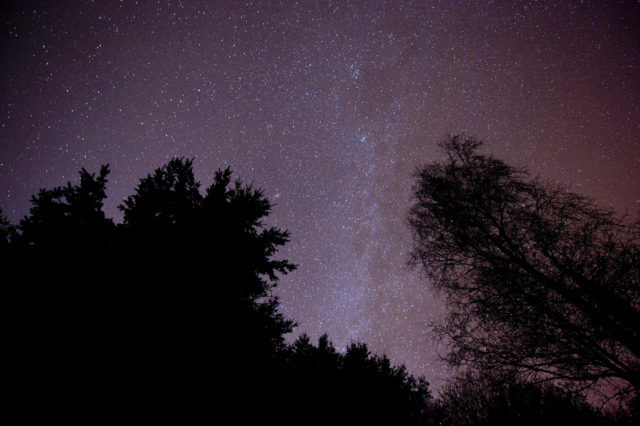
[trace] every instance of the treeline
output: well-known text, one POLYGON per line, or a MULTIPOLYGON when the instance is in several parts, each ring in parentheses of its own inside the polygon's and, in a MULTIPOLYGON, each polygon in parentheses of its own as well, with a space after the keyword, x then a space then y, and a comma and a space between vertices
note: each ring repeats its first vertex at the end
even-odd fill
POLYGON ((290 237, 286 231, 262 224, 272 207, 261 191, 232 180, 230 169, 219 170, 204 192, 194 177, 191 160, 175 158, 140 181, 134 193, 119 206, 124 218, 118 225, 103 212, 109 168, 105 166, 96 174, 81 170, 79 183, 43 190, 33 197, 30 213, 15 226, 0 214, 0 255, 3 273, 4 349, 7 356, 7 424, 39 424, 50 423, 112 425, 161 424, 383 424, 413 425, 566 424, 569 419, 580 419, 580 424, 610 424, 615 420, 598 412, 577 396, 549 386, 528 384, 515 377, 466 376, 451 383, 439 399, 434 399, 425 380, 411 376, 403 366, 393 366, 385 356, 372 355, 364 343, 354 343, 344 352, 337 351, 325 335, 315 345, 304 334, 290 345, 283 336, 293 331, 296 323, 280 314, 274 291, 280 277, 296 269, 294 264, 275 255, 290 237))
POLYGON ((343 353, 336 351, 325 336, 314 346, 305 335, 289 346, 283 336, 293 330, 294 322, 279 314, 278 301, 272 292, 280 276, 296 268, 288 260, 276 258, 276 250, 288 241, 287 231, 261 226, 272 206, 260 191, 232 181, 229 169, 216 172, 213 183, 201 193, 189 160, 175 159, 145 178, 121 206, 123 222, 116 225, 102 210, 109 170, 105 165, 97 175, 81 170, 79 184, 42 190, 33 198, 31 212, 15 228, 2 219, 2 248, 7 338, 4 345, 10 355, 10 405, 16 423, 33 424, 56 422, 91 424, 200 424, 208 421, 229 424, 283 424, 387 421, 420 425, 430 396, 427 384, 410 376, 403 367, 393 367, 387 358, 371 355, 365 344, 353 344, 343 353))

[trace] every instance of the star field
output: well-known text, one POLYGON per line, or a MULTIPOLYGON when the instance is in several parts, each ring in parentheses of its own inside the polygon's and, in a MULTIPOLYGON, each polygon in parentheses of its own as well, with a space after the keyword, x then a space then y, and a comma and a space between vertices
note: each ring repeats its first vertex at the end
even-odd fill
POLYGON ((275 205, 270 222, 291 231, 292 240, 280 254, 298 265, 298 270, 283 279, 278 290, 283 312, 315 339, 326 331, 339 348, 356 339, 431 380, 436 389, 448 373, 437 355, 444 352, 428 333, 428 324, 443 315, 442 301, 430 291, 420 272, 405 266, 412 239, 405 221, 416 166, 441 158, 436 143, 450 133, 465 133, 486 141, 485 151, 594 198, 603 206, 635 214, 640 207, 640 11, 639 2, 509 1, 278 1, 124 1, 28 2, 2 6, 0 117, 0 208, 15 223, 28 212, 30 196, 42 187, 58 186, 75 177, 82 166, 93 172, 106 162, 111 164, 107 215, 120 219, 116 206, 134 189, 138 180, 174 156, 193 157, 198 178, 207 186, 215 170, 230 165, 241 180, 262 188, 275 205))

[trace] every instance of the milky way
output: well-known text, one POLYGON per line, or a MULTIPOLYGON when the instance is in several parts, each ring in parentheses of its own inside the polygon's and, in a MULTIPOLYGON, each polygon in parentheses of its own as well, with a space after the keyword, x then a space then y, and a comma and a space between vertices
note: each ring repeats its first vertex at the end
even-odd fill
POLYGON ((291 241, 281 253, 299 266, 298 270, 283 279, 278 290, 284 314, 299 321, 298 330, 316 338, 325 331, 340 348, 352 341, 362 341, 431 380, 436 388, 448 374, 437 354, 445 350, 429 335, 429 324, 443 314, 442 304, 417 271, 405 266, 412 239, 405 221, 415 167, 442 158, 435 144, 450 133, 465 133, 486 141, 484 151, 592 197, 605 207, 637 213, 640 206, 640 10, 637 2, 553 2, 257 1, 137 1, 28 2, 2 7, 0 121, 0 207, 14 223, 28 211, 30 196, 41 189, 74 180, 81 166, 94 171, 103 163, 111 164, 107 215, 121 219, 116 207, 142 177, 174 156, 193 157, 198 178, 207 186, 215 169, 230 166, 242 181, 262 188, 275 205, 269 222, 291 231, 291 241))

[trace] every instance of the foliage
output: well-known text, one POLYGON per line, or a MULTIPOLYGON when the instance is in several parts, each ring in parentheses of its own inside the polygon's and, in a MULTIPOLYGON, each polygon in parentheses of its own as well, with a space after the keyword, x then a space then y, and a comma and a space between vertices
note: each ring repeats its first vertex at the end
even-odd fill
POLYGON ((316 422, 321 423, 335 423, 338 418, 345 424, 431 424, 432 418, 430 410, 431 395, 426 381, 421 378, 417 379, 408 374, 404 366, 392 366, 388 358, 370 354, 366 344, 356 343, 349 345, 344 353, 337 352, 326 335, 319 338, 318 345, 314 346, 306 335, 301 335, 291 346, 286 359, 286 372, 283 376, 289 378, 288 393, 287 400, 291 401, 298 418, 310 412, 316 412, 316 422))
POLYGON ((11 237, 14 231, 13 227, 7 219, 2 213, 2 211, 0 208, 0 253, 2 253, 8 248, 11 237))
MULTIPOLYGON (((243 317, 264 315, 269 321, 251 321, 263 327, 261 332, 250 332, 265 338, 268 331, 271 345, 280 346, 284 344, 282 335, 291 331, 293 324, 277 313, 277 299, 270 293, 277 284, 279 274, 286 274, 296 268, 286 260, 272 259, 277 249, 288 241, 289 233, 273 227, 263 229, 262 220, 270 213, 271 205, 260 190, 242 186, 240 182, 231 183, 230 169, 216 171, 213 182, 202 195, 199 191, 200 183, 195 180, 190 160, 176 158, 142 180, 133 195, 128 197, 120 208, 124 214, 121 238, 125 251, 146 261, 170 267, 143 271, 148 282, 150 275, 155 277, 151 282, 180 281, 190 289, 189 298, 198 295, 201 302, 214 303, 217 299, 224 302, 215 309, 221 321, 225 315, 243 312, 243 317), (237 303, 230 312, 226 312, 231 303, 237 303)), ((209 309, 202 305, 201 310, 209 309)), ((238 323, 244 319, 237 318, 238 323)))
POLYGON ((559 379, 588 386, 599 380, 613 378, 637 390, 640 385, 640 335, 640 227, 619 221, 612 212, 600 209, 585 197, 529 177, 526 171, 513 168, 500 160, 477 153, 481 142, 454 136, 441 145, 449 157, 443 162, 426 165, 418 173, 409 221, 414 233, 413 263, 422 265, 433 286, 447 295, 451 313, 437 331, 450 340, 452 350, 447 359, 455 365, 470 365, 486 371, 513 370, 536 379, 559 379))
POLYGON ((7 402, 15 424, 65 423, 70 424, 198 424, 214 422, 225 424, 300 424, 322 419, 328 423, 384 419, 390 423, 421 424, 425 417, 424 409, 429 393, 426 383, 409 376, 403 367, 391 367, 389 359, 371 356, 365 345, 352 345, 344 355, 336 352, 325 335, 316 348, 302 337, 292 346, 283 339, 295 324, 281 314, 274 292, 280 277, 296 268, 289 261, 276 258, 277 250, 288 241, 288 232, 263 224, 272 207, 261 191, 231 180, 230 169, 216 171, 212 184, 202 193, 190 160, 177 157, 141 180, 134 193, 122 203, 123 223, 115 225, 102 211, 109 169, 105 165, 97 176, 82 169, 79 184, 39 191, 29 215, 14 228, 0 215, 0 241, 3 258, 3 301, 7 301, 5 342, 12 373, 5 383, 11 390, 7 402))
POLYGON ((91 245, 94 249, 97 244, 104 243, 104 239, 114 230, 113 222, 106 218, 102 210, 109 168, 107 164, 101 168, 97 177, 83 169, 80 173, 80 185, 73 185, 69 183, 63 187, 56 187, 52 189, 41 189, 37 196, 33 196, 31 201, 33 206, 30 210, 30 214, 21 221, 18 227, 17 242, 19 246, 30 247, 36 250, 43 250, 47 249, 58 251, 77 249, 87 250, 86 245, 91 245))
POLYGON ((41 415, 94 424, 141 423, 224 417, 242 402, 242 392, 259 369, 269 369, 278 353, 286 348, 283 335, 292 330, 293 323, 278 312, 278 300, 272 293, 280 276, 296 268, 288 261, 274 258, 277 249, 288 241, 288 232, 273 228, 264 228, 261 221, 272 208, 261 192, 232 181, 230 169, 216 172, 213 184, 201 195, 190 160, 175 159, 140 181, 138 188, 123 204, 124 222, 116 226, 102 211, 109 168, 104 165, 97 176, 81 170, 79 184, 43 190, 33 197, 31 213, 21 221, 7 245, 5 299, 12 301, 7 313, 11 319, 8 339, 11 357, 16 366, 13 395, 15 409, 23 411, 23 423, 35 423, 41 415))

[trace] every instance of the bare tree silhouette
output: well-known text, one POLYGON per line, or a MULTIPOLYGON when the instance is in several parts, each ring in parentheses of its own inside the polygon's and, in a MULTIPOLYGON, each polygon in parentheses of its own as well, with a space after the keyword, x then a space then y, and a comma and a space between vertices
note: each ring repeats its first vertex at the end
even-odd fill
POLYGON ((418 172, 409 222, 414 234, 413 263, 422 266, 433 286, 445 293, 451 309, 448 318, 437 330, 452 343, 448 360, 456 365, 471 365, 486 370, 514 369, 525 375, 590 385, 601 379, 616 378, 621 392, 637 389, 640 385, 640 244, 640 224, 628 225, 616 219, 614 213, 599 208, 589 199, 537 179, 529 179, 526 171, 513 168, 498 159, 477 153, 481 143, 472 139, 453 136, 441 145, 448 156, 445 162, 428 164, 418 172))

